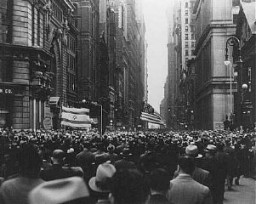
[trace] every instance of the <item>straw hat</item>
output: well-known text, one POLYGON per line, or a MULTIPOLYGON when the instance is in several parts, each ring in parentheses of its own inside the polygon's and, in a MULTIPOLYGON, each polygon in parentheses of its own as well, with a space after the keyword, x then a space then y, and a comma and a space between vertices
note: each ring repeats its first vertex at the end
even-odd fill
POLYGON ((94 191, 103 193, 111 191, 109 189, 109 181, 112 177, 116 171, 116 169, 113 165, 108 163, 104 163, 99 165, 96 172, 96 176, 91 178, 89 181, 89 187, 94 191))
POLYGON ((89 197, 89 191, 85 183, 82 178, 78 177, 72 177, 68 178, 60 179, 42 183, 32 190, 29 195, 30 204, 58 204, 67 202, 75 200, 81 198, 89 197))

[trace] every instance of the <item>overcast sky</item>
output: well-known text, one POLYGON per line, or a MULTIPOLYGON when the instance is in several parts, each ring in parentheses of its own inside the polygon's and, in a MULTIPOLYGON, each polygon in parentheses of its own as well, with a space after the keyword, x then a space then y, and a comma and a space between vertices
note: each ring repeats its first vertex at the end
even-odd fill
POLYGON ((147 55, 148 73, 148 102, 159 112, 161 100, 163 99, 164 95, 164 85, 167 75, 167 26, 166 7, 170 4, 170 0, 143 0, 143 8, 146 26, 146 38, 148 45, 147 55))

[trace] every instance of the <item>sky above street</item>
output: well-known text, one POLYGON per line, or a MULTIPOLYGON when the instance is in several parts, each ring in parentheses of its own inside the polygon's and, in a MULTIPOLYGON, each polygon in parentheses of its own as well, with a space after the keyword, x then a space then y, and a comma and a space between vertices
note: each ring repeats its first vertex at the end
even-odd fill
POLYGON ((155 110, 159 112, 161 100, 163 99, 164 95, 164 84, 166 80, 168 67, 167 52, 167 20, 166 11, 167 7, 170 3, 170 0, 143 0, 143 10, 145 19, 146 27, 146 40, 148 44, 147 55, 148 79, 148 102, 153 106, 155 110))

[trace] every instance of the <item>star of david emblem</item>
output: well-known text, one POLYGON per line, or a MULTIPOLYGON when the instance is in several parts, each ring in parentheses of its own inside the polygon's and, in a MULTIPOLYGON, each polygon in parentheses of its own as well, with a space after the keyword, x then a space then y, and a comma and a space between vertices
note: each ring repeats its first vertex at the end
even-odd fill
POLYGON ((77 118, 76 114, 75 116, 74 114, 73 119, 76 120, 77 118))

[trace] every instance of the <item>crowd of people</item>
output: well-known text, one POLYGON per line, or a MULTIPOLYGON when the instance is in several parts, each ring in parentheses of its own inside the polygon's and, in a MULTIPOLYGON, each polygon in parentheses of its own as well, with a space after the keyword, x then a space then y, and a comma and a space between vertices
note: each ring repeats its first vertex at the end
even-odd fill
POLYGON ((87 131, 77 130, 8 130, 0 130, 0 204, 39 204, 86 203, 139 204, 147 203, 152 204, 162 203, 185 204, 201 203, 210 204, 223 204, 225 190, 231 190, 233 185, 239 185, 241 175, 246 177, 253 176, 255 172, 255 132, 244 133, 219 130, 215 131, 168 131, 164 132, 150 131, 127 132, 123 131, 107 132, 101 136, 96 130, 87 131))

